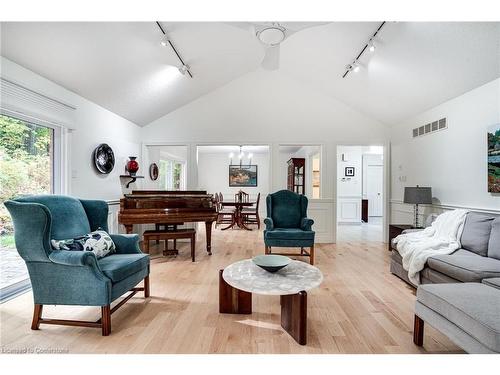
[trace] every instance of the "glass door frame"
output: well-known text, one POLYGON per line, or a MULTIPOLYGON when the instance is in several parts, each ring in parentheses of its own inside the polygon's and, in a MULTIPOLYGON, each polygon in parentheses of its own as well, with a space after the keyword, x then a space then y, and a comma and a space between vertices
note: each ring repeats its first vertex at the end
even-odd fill
MULTIPOLYGON (((8 117, 31 124, 52 129, 51 146, 51 194, 67 194, 69 184, 67 180, 67 169, 69 165, 68 160, 68 141, 69 133, 67 129, 58 124, 31 116, 14 111, 8 110, 4 108, 0 108, 0 115, 8 117)), ((29 277, 26 278, 2 289, 0 304, 25 293, 31 289, 31 283, 29 277)))

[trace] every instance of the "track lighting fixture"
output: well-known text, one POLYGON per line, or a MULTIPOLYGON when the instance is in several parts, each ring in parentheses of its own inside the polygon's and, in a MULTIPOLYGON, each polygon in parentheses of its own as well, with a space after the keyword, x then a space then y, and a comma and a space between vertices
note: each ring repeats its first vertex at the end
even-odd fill
POLYGON ((374 43, 374 39, 380 31, 385 24, 387 22, 383 21, 379 26, 375 32, 370 38, 369 40, 362 49, 354 60, 353 63, 347 65, 345 69, 345 71, 342 77, 343 78, 344 78, 352 71, 356 72, 356 73, 360 71, 360 68, 359 61, 363 54, 367 49, 371 52, 375 51, 376 47, 374 43))
POLYGON ((166 32, 162 26, 160 22, 156 21, 156 24, 160 30, 163 35, 160 44, 165 47, 169 45, 175 53, 181 64, 179 68, 178 68, 181 74, 185 75, 189 75, 189 77, 193 78, 193 76, 188 65, 186 64, 175 47, 171 39, 168 37, 166 32))

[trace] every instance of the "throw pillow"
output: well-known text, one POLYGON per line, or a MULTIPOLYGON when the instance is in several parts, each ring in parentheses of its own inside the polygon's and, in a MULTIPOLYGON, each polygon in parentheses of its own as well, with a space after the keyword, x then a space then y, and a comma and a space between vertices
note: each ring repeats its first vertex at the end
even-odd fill
POLYGON ((102 258, 115 251, 115 245, 111 238, 107 232, 99 228, 99 229, 83 236, 72 239, 58 240, 51 240, 51 244, 54 250, 83 251, 90 251, 94 253, 97 258, 102 258))

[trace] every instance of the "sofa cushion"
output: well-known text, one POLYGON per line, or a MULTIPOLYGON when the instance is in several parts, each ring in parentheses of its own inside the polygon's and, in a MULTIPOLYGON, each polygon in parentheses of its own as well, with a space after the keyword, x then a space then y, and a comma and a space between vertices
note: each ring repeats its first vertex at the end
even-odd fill
POLYGON ((444 317, 491 350, 496 352, 500 352, 500 321, 498 313, 500 310, 500 291, 482 284, 476 283, 459 283, 457 284, 433 284, 421 285, 417 290, 417 301, 444 317))
POLYGON ((492 223, 492 227, 489 241, 488 246, 488 257, 494 258, 500 260, 500 217, 497 217, 492 223))
POLYGON ((135 273, 149 266, 149 256, 145 254, 113 254, 98 260, 99 266, 103 273, 115 283, 122 280, 135 273))
POLYGON ((428 259, 427 262, 428 267, 462 282, 480 282, 482 279, 487 278, 500 277, 500 261, 492 258, 485 257, 463 250, 463 251, 454 253, 450 255, 440 255, 434 256, 428 259))
POLYGON ((482 282, 483 284, 500 289, 500 278, 491 278, 487 279, 483 279, 482 282))
POLYGON ((268 239, 274 239, 278 240, 282 239, 291 240, 314 240, 315 232, 313 231, 304 231, 300 229, 290 228, 275 228, 271 231, 265 231, 265 237, 268 239))
POLYGON ((469 212, 466 217, 465 223, 460 241, 463 248, 482 256, 487 256, 488 250, 488 245, 491 229, 491 224, 494 219, 494 216, 475 212, 469 212))

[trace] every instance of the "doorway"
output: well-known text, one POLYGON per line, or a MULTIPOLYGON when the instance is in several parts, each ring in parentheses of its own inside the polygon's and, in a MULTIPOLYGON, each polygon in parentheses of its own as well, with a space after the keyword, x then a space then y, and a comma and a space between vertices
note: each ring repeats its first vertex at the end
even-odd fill
POLYGON ((383 225, 385 212, 384 205, 384 148, 380 146, 337 146, 337 241, 341 242, 352 241, 368 241, 383 242, 383 225))

